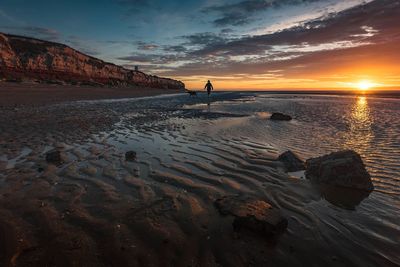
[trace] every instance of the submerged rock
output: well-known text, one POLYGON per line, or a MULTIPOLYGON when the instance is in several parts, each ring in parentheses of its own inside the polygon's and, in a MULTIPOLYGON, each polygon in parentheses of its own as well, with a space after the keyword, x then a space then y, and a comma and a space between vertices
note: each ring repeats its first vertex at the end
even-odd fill
POLYGON ((346 150, 337 152, 336 152, 320 157, 309 159, 306 162, 306 170, 305 174, 307 179, 311 180, 312 182, 346 187, 356 189, 371 191, 374 189, 371 179, 359 154, 351 150, 346 150))
POLYGON ((358 205, 366 198, 367 198, 372 191, 360 190, 355 190, 351 188, 341 186, 327 185, 322 184, 318 186, 318 187, 322 197, 327 201, 332 204, 338 207, 349 210, 355 210, 358 205))
POLYGON ((281 113, 273 113, 270 118, 272 120, 279 120, 288 121, 292 120, 292 117, 289 115, 288 115, 281 113))
POLYGON ((293 152, 291 151, 287 151, 283 153, 277 159, 283 163, 285 167, 287 172, 295 172, 303 170, 305 170, 305 165, 304 161, 300 159, 300 157, 293 152))
POLYGON ((56 151, 51 151, 47 153, 46 154, 46 161, 49 163, 57 166, 62 164, 63 162, 62 156, 60 151, 54 150, 56 151))
POLYGON ((129 151, 125 153, 125 160, 128 161, 135 161, 136 159, 136 152, 132 151, 129 151))
POLYGON ((222 215, 231 215, 235 217, 233 224, 234 230, 238 231, 241 229, 246 229, 254 232, 258 234, 271 235, 281 232, 287 228, 288 223, 287 219, 283 217, 281 213, 278 209, 274 208, 268 203, 262 200, 250 197, 230 196, 226 196, 215 201, 215 205, 216 207, 222 215))

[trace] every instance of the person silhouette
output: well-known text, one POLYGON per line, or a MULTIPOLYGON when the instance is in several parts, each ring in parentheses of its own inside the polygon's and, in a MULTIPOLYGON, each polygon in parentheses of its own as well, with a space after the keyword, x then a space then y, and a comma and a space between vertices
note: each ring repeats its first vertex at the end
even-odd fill
POLYGON ((206 88, 208 95, 209 97, 212 89, 213 90, 214 89, 212 84, 211 83, 209 79, 204 88, 205 90, 206 88))

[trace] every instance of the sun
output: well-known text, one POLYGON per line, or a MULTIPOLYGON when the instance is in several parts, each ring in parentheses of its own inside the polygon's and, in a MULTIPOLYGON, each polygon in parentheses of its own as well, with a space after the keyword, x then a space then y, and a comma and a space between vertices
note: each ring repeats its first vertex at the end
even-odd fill
POLYGON ((375 85, 371 82, 366 80, 362 80, 364 81, 359 81, 357 84, 357 88, 362 91, 364 91, 368 90, 374 86, 375 85))

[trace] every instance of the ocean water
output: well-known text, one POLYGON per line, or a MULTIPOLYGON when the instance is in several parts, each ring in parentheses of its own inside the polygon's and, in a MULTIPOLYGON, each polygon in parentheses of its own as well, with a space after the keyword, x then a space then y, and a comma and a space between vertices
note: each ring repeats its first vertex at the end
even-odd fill
POLYGON ((250 115, 249 119, 237 128, 241 135, 247 136, 251 139, 272 144, 278 151, 284 151, 288 149, 295 151, 306 159, 339 150, 346 149, 353 149, 362 156, 373 179, 377 191, 398 197, 400 193, 400 98, 382 98, 365 95, 355 96, 325 95, 274 95, 262 94, 255 94, 251 101, 240 103, 223 103, 214 105, 213 109, 225 112, 232 112, 250 115), (294 120, 290 122, 265 122, 271 112, 281 112, 292 115, 294 120))
MULTIPOLYGON (((210 196, 219 196, 229 194, 252 194, 260 196, 282 210, 289 219, 288 231, 279 238, 275 247, 261 255, 271 263, 294 266, 320 265, 337 266, 400 266, 400 117, 400 99, 365 96, 315 95, 282 95, 262 93, 243 93, 222 97, 221 101, 212 102, 203 97, 185 104, 185 98, 181 99, 182 109, 176 111, 175 117, 167 114, 162 122, 153 122, 141 129, 135 128, 135 135, 128 129, 125 136, 136 136, 137 140, 133 142, 125 138, 120 149, 126 148, 124 142, 141 147, 148 153, 147 167, 141 178, 163 182, 189 193, 209 216, 210 196), (351 190, 333 190, 319 188, 302 179, 283 173, 274 160, 282 151, 293 150, 305 159, 344 149, 353 149, 361 155, 372 177, 375 189, 370 195, 351 190), (269 121, 271 112, 281 112, 291 115, 294 119, 289 122, 269 121)), ((219 251, 215 253, 223 258, 226 252, 219 251)))
MULTIPOLYGON (((40 259, 43 265, 55 264, 56 259, 72 258, 74 263, 123 266, 390 266, 400 266, 400 99, 371 96, 359 96, 251 93, 214 93, 209 100, 204 93, 192 98, 184 94, 149 98, 106 101, 84 101, 20 111, 21 115, 13 111, 2 119, 2 140, 13 140, 4 146, 0 158, 0 212, 17 228, 15 236, 31 242, 38 249, 15 252, 20 262, 28 262, 32 259, 40 259), (344 149, 352 149, 360 153, 372 177, 375 190, 369 194, 351 190, 324 188, 312 184, 307 180, 284 172, 276 159, 279 154, 290 149, 305 159, 344 149), (233 233, 232 218, 223 216, 215 209, 214 200, 226 195, 252 195, 265 200, 281 210, 289 223, 285 232, 271 239, 257 234, 233 233), (60 166, 47 166, 44 160, 45 152, 54 147, 62 151, 65 162, 60 166), (268 119, 272 112, 282 112, 293 116, 293 121, 272 121, 268 119), (125 161, 125 151, 136 151, 137 160, 133 162, 125 161), (68 249, 68 244, 75 243, 84 249, 68 249), (26 114, 30 114, 30 120, 25 121, 26 114), (56 240, 49 246, 48 239, 56 240)), ((7 228, 9 238, 13 236, 13 228, 7 228)), ((4 237, 0 242, 15 244, 4 237)))

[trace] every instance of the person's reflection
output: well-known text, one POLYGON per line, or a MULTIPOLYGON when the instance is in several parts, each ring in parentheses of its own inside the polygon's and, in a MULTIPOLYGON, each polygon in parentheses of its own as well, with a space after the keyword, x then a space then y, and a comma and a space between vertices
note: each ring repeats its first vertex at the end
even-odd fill
POLYGON ((207 112, 210 113, 211 111, 211 106, 209 101, 207 104, 207 112))

